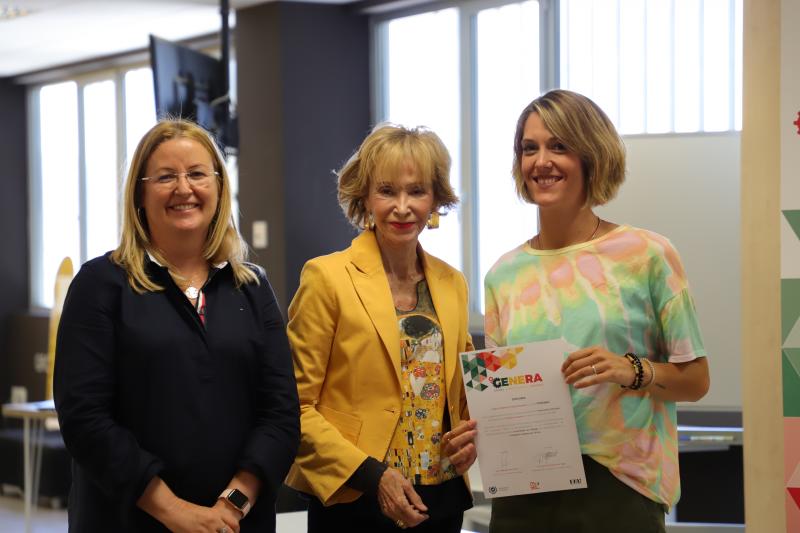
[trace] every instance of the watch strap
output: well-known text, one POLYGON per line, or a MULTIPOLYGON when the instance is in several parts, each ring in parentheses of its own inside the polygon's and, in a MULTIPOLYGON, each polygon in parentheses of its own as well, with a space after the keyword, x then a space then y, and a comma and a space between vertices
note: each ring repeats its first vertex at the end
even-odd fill
POLYGON ((241 491, 235 488, 232 489, 226 488, 220 495, 218 499, 223 499, 242 513, 242 519, 246 516, 251 509, 251 505, 248 497, 241 491))

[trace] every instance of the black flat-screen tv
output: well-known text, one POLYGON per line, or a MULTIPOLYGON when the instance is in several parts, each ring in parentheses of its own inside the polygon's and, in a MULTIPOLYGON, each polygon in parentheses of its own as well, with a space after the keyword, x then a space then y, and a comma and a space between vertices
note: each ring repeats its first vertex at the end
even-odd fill
POLYGON ((150 35, 150 56, 154 82, 156 110, 158 117, 171 116, 192 119, 211 132, 223 148, 236 148, 238 144, 237 125, 230 112, 227 76, 227 65, 215 58, 187 47, 150 35))

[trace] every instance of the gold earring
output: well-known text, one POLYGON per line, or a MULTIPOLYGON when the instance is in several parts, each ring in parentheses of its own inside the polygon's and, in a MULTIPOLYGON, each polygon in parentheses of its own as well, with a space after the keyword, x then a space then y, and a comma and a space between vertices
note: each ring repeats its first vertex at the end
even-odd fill
POLYGON ((367 217, 365 228, 369 230, 374 230, 375 228, 375 223, 373 214, 370 212, 367 217))
POLYGON ((438 211, 434 211, 430 213, 426 226, 429 229, 435 229, 439 227, 440 221, 440 215, 438 211))

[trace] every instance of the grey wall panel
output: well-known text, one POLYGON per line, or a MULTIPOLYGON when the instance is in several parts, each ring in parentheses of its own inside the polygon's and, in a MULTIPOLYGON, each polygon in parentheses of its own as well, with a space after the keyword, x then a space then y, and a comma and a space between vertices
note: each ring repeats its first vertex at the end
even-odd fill
POLYGON ((370 129, 368 19, 341 6, 279 2, 238 10, 236 28, 240 127, 239 192, 242 231, 248 242, 252 242, 253 221, 267 220, 269 229, 269 247, 265 250, 257 250, 254 259, 266 268, 281 306, 285 310, 297 287, 302 266, 309 258, 346 247, 355 234, 342 215, 336 199, 336 181, 331 172, 347 159, 370 129))
POLYGON ((285 114, 284 130, 285 148, 285 208, 287 220, 286 233, 286 276, 287 293, 290 297, 298 287, 300 270, 307 259, 344 248, 356 234, 343 215, 337 200, 336 177, 332 171, 343 165, 370 130, 368 30, 366 17, 353 15, 345 7, 287 3, 282 6, 284 31, 282 37, 284 55, 283 70, 285 114))
POLYGON ((11 315, 27 309, 29 304, 28 218, 26 90, 24 86, 17 85, 6 79, 0 79, 0 166, 0 227, 2 231, 2 252, 0 256, 0 401, 8 401, 10 365, 8 350, 11 315))

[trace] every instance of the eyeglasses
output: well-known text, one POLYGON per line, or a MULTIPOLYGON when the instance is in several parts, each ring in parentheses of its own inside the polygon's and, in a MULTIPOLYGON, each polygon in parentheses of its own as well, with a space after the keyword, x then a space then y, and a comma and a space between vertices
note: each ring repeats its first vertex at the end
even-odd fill
POLYGON ((174 187, 182 176, 185 176, 190 186, 198 186, 200 187, 209 185, 214 176, 219 176, 219 173, 215 171, 213 172, 203 169, 196 169, 185 172, 170 172, 155 176, 144 177, 140 178, 143 181, 151 181, 160 188, 169 188, 174 187))

